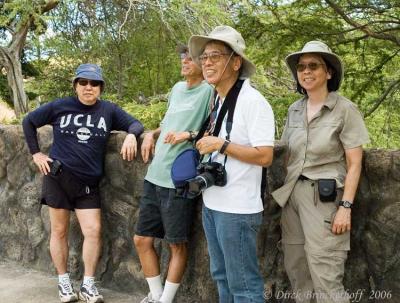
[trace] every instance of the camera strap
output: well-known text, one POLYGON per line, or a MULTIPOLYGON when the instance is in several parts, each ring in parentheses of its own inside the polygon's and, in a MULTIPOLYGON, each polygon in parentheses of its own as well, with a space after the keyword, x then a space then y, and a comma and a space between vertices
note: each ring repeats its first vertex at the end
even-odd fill
MULTIPOLYGON (((243 79, 238 79, 228 93, 223 103, 217 118, 214 130, 213 129, 212 135, 218 137, 222 126, 222 123, 225 117, 226 113, 228 113, 227 121, 225 126, 226 130, 226 140, 230 142, 230 133, 232 129, 233 117, 238 97, 239 94, 244 81, 243 79)), ((227 161, 227 155, 225 155, 224 164, 224 168, 227 161)))
MULTIPOLYGON (((212 133, 213 136, 218 136, 225 116, 228 111, 228 116, 226 126, 226 131, 227 133, 226 140, 230 141, 230 133, 232 129, 233 117, 235 109, 238 96, 244 81, 243 79, 238 79, 228 93, 225 99, 219 112, 216 120, 215 127, 212 133)), ((215 93, 214 98, 217 104, 215 104, 212 111, 206 120, 203 124, 200 130, 194 140, 196 142, 202 138, 204 134, 208 129, 210 125, 211 117, 217 117, 219 97, 217 99, 217 93, 215 93)))
POLYGON ((217 118, 216 122, 215 127, 212 133, 213 136, 218 136, 226 113, 228 113, 228 116, 226 124, 226 130, 227 134, 226 136, 226 140, 230 141, 230 133, 232 129, 233 117, 237 101, 238 96, 242 87, 244 80, 238 79, 228 93, 223 103, 217 118))

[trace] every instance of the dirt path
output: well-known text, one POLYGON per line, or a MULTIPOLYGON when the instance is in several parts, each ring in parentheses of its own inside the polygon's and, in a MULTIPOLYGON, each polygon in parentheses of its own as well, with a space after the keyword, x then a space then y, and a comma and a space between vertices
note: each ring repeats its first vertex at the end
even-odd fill
MULTIPOLYGON (((59 303, 57 288, 57 277, 41 272, 24 268, 14 263, 6 262, 1 261, 0 264, 0 303, 59 303)), ((142 295, 138 296, 130 295, 113 291, 108 289, 100 288, 106 303, 133 303, 140 302, 142 295)), ((75 289, 78 289, 78 285, 74 283, 75 289)))

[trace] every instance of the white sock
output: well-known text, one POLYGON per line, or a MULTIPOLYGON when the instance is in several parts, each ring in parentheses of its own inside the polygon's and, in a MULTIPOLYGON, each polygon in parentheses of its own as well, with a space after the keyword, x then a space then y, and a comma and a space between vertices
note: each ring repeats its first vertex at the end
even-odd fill
POLYGON ((83 284, 87 285, 91 285, 94 284, 94 277, 88 276, 84 276, 83 280, 83 284))
POLYGON ((159 274, 158 276, 147 278, 146 279, 147 283, 148 283, 151 295, 153 300, 158 300, 163 292, 163 290, 161 281, 161 277, 159 274))
POLYGON ((58 275, 59 284, 60 282, 61 284, 61 282, 66 280, 67 278, 68 282, 70 280, 68 271, 67 273, 61 274, 63 275, 58 275))
POLYGON ((172 303, 173 300, 180 284, 181 283, 174 283, 167 281, 166 282, 164 288, 164 290, 160 299, 159 300, 160 302, 165 303, 172 303))

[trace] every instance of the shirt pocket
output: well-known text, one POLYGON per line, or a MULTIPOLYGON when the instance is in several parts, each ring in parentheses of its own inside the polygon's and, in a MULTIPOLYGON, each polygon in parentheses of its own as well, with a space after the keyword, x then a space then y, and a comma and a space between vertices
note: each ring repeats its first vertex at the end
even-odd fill
POLYGON ((336 156, 341 153, 342 147, 339 136, 341 125, 341 121, 333 121, 331 122, 321 122, 315 125, 309 127, 309 140, 311 145, 310 149, 318 156, 323 155, 323 156, 336 155, 336 156))
POLYGON ((292 120, 292 118, 289 122, 289 128, 304 128, 304 124, 302 120, 292 120))

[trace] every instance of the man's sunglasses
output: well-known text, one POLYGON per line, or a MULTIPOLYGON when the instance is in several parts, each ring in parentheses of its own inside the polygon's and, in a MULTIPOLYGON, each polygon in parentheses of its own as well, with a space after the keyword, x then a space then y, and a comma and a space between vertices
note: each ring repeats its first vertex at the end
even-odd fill
POLYGON ((87 86, 89 84, 93 87, 97 87, 101 85, 102 83, 102 81, 93 80, 83 79, 78 79, 77 83, 81 86, 87 86))
POLYGON ((309 70, 313 71, 317 70, 320 66, 324 66, 325 64, 313 62, 310 63, 306 64, 304 64, 300 63, 296 65, 296 69, 298 72, 302 72, 303 71, 307 68, 309 68, 309 70))

